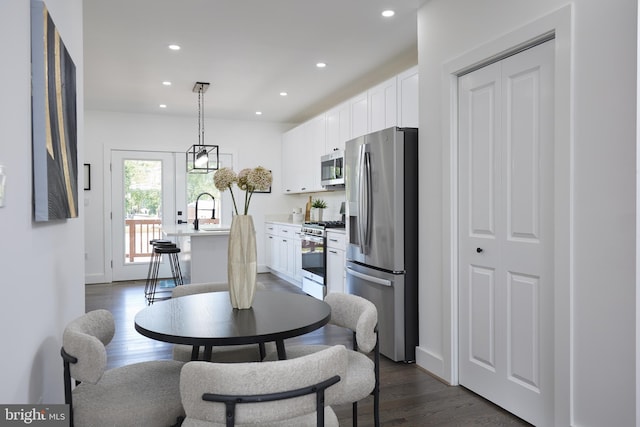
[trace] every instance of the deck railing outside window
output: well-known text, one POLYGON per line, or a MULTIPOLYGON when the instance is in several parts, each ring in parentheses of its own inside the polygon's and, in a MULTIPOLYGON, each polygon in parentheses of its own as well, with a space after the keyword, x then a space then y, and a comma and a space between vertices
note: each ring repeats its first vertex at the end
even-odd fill
POLYGON ((125 256, 126 262, 147 261, 152 253, 152 247, 149 243, 150 239, 162 239, 161 226, 161 219, 125 219, 125 233, 128 237, 125 241, 125 256), (136 259, 141 257, 146 259, 136 259))

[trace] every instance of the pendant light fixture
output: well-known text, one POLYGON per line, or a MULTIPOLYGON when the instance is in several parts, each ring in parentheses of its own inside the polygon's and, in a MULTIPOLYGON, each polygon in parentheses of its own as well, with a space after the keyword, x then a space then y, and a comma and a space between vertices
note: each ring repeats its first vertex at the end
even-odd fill
POLYGON ((196 82, 193 88, 193 92, 198 94, 198 144, 192 145, 186 153, 187 173, 207 173, 215 171, 219 168, 219 154, 218 145, 205 145, 204 114, 204 94, 209 87, 209 83, 201 82, 196 82))

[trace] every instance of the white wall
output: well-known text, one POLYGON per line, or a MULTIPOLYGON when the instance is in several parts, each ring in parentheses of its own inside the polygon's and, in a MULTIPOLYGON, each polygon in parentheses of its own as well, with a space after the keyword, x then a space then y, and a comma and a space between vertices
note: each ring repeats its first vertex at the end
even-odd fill
MULTIPOLYGON (((183 153, 193 144, 197 142, 197 114, 192 117, 173 116, 162 114, 152 115, 129 114, 98 111, 85 111, 86 141, 84 163, 91 163, 92 183, 91 191, 85 191, 87 216, 91 219, 85 223, 87 257, 85 271, 87 283, 98 283, 111 281, 107 265, 111 245, 104 239, 104 210, 110 208, 108 194, 105 201, 105 171, 108 167, 110 149, 171 151, 183 153)), ((221 153, 233 154, 235 170, 261 165, 273 171, 272 193, 253 195, 249 213, 254 217, 258 248, 263 248, 264 224, 265 215, 288 215, 299 203, 295 198, 281 193, 281 134, 292 125, 265 122, 218 120, 206 118, 206 143, 219 145, 221 153)), ((258 249, 258 265, 264 265, 264 251, 258 249)))
MULTIPOLYGON (((62 363, 60 353, 62 331, 67 322, 84 312, 83 229, 83 195, 79 194, 79 218, 35 224, 32 219, 31 117, 30 95, 30 2, 23 0, 1 0, 0 5, 0 39, 4 40, 0 77, 0 163, 6 166, 7 179, 5 207, 0 208, 0 234, 4 243, 0 246, 0 270, 2 277, 2 297, 0 301, 0 317, 2 345, 3 350, 0 354, 0 400, 3 404, 34 403, 63 403, 62 363)), ((46 4, 66 46, 75 62, 77 79, 78 159, 83 156, 83 91, 82 0, 47 0, 46 4)))
POLYGON ((556 425, 596 426, 609 425, 636 425, 636 257, 635 239, 636 197, 636 56, 637 4, 635 0, 588 1, 542 0, 536 2, 505 0, 433 0, 423 3, 418 15, 420 88, 420 214, 421 218, 420 277, 420 343, 418 363, 447 380, 455 381, 455 294, 451 277, 454 246, 451 219, 453 214, 449 198, 455 195, 450 178, 454 159, 448 137, 452 114, 445 101, 449 82, 444 74, 448 63, 545 17, 569 4, 568 30, 557 49, 563 54, 569 78, 556 88, 568 106, 568 114, 563 113, 557 142, 567 148, 566 163, 556 169, 568 188, 557 188, 556 207, 566 214, 566 223, 557 220, 556 268, 566 280, 556 284, 556 301, 563 305, 554 312, 556 328, 556 425))

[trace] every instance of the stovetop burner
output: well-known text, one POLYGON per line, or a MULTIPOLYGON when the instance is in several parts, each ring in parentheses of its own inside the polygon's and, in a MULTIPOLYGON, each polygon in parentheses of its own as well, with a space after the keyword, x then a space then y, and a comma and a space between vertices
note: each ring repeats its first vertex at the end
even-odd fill
POLYGON ((345 228, 345 223, 342 221, 316 221, 314 222, 306 222, 302 224, 302 232, 309 234, 323 236, 325 229, 334 228, 345 228))

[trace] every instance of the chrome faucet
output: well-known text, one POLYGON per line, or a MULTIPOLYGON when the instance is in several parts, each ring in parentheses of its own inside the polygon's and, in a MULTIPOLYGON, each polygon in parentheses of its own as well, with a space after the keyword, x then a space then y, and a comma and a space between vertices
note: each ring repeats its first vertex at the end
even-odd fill
POLYGON ((212 199, 213 203, 211 219, 215 219, 215 199, 213 195, 207 192, 205 192, 198 195, 196 200, 195 211, 195 219, 193 223, 193 226, 195 230, 199 230, 198 208, 198 203, 201 196, 206 195, 210 196, 212 199))

